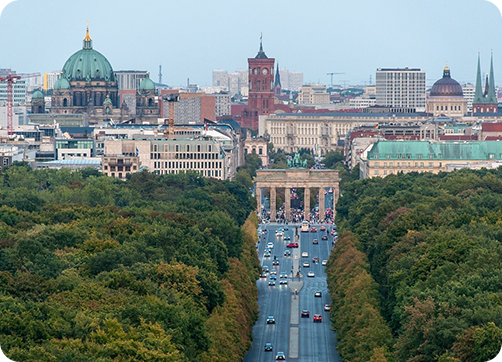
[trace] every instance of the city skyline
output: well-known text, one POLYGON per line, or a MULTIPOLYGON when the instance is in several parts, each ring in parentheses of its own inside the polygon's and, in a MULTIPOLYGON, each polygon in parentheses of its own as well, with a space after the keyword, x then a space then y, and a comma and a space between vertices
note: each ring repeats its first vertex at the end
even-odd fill
POLYGON ((334 77, 333 84, 368 84, 371 79, 375 84, 375 73, 378 68, 419 68, 426 71, 428 86, 440 77, 447 61, 453 78, 462 83, 475 81, 478 51, 481 55, 481 67, 484 74, 488 70, 491 50, 493 50, 496 84, 502 85, 502 46, 496 41, 495 34, 502 24, 502 18, 496 6, 486 0, 440 1, 411 1, 404 7, 396 0, 384 0, 377 2, 362 0, 349 3, 320 1, 306 8, 298 1, 269 4, 259 0, 254 7, 237 6, 228 0, 217 0, 210 3, 195 1, 196 7, 187 4, 149 0, 142 2, 143 14, 131 1, 123 1, 119 5, 90 0, 83 4, 74 4, 70 10, 64 0, 18 0, 7 5, 0 16, 0 35, 4 41, 1 56, 0 68, 11 68, 19 72, 47 72, 61 69, 66 60, 75 52, 81 49, 87 20, 95 48, 109 60, 114 70, 148 70, 153 81, 158 81, 158 65, 162 64, 163 82, 173 87, 184 86, 188 80, 201 86, 211 85, 212 69, 247 69, 247 58, 254 57, 258 51, 261 32, 265 52, 283 67, 304 73, 304 83, 317 83, 330 84, 329 72, 345 73, 334 77), (48 24, 41 26, 26 26, 37 23, 48 24))

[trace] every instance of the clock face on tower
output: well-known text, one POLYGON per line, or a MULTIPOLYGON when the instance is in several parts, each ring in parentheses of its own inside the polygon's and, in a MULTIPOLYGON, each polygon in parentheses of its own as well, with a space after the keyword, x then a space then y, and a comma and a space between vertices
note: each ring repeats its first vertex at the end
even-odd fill
POLYGON ((269 74, 268 73, 268 69, 267 68, 263 68, 262 70, 262 74, 265 75, 269 74))

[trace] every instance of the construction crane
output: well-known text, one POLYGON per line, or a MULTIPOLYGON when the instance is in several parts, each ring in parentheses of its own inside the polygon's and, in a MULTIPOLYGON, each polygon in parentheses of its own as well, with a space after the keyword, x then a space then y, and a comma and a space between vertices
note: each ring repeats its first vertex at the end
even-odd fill
POLYGON ((40 76, 40 73, 22 74, 16 74, 10 73, 5 77, 0 77, 0 81, 7 81, 7 128, 9 136, 13 134, 13 84, 19 79, 23 79, 40 76))
POLYGON ((333 75, 337 75, 344 74, 346 73, 332 72, 330 72, 326 74, 331 76, 331 89, 333 86, 333 75))

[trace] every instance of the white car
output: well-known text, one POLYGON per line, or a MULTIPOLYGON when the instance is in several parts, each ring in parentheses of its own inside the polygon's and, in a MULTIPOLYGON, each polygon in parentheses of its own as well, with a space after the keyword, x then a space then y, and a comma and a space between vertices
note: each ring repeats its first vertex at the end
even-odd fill
POLYGON ((267 248, 272 249, 274 248, 274 244, 271 242, 270 241, 267 245, 267 248))
POLYGON ((310 263, 308 262, 304 262, 303 265, 303 267, 307 268, 310 267, 310 263))
POLYGON ((303 257, 301 258, 308 258, 309 257, 309 253, 307 252, 302 252, 301 256, 303 257))
POLYGON ((315 277, 315 273, 313 271, 309 271, 307 274, 307 277, 315 277))
POLYGON ((327 260, 322 260, 321 264, 322 266, 326 266, 327 264, 327 260))

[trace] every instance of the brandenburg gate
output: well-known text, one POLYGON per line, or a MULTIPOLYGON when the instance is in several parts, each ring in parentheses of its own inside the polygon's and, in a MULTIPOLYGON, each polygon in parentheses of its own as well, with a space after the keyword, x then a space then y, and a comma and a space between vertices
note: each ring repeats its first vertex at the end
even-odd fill
POLYGON ((291 168, 289 169, 265 169, 256 171, 255 184, 255 194, 257 202, 257 211, 261 214, 261 207, 262 189, 269 189, 270 211, 270 221, 276 221, 276 205, 277 189, 284 189, 285 193, 285 212, 286 220, 290 220, 291 214, 291 188, 304 189, 304 219, 308 220, 310 216, 310 188, 318 188, 319 196, 319 217, 322 221, 325 216, 325 188, 333 188, 333 205, 326 205, 334 210, 339 197, 339 184, 340 180, 337 170, 320 169, 311 169, 291 168))

